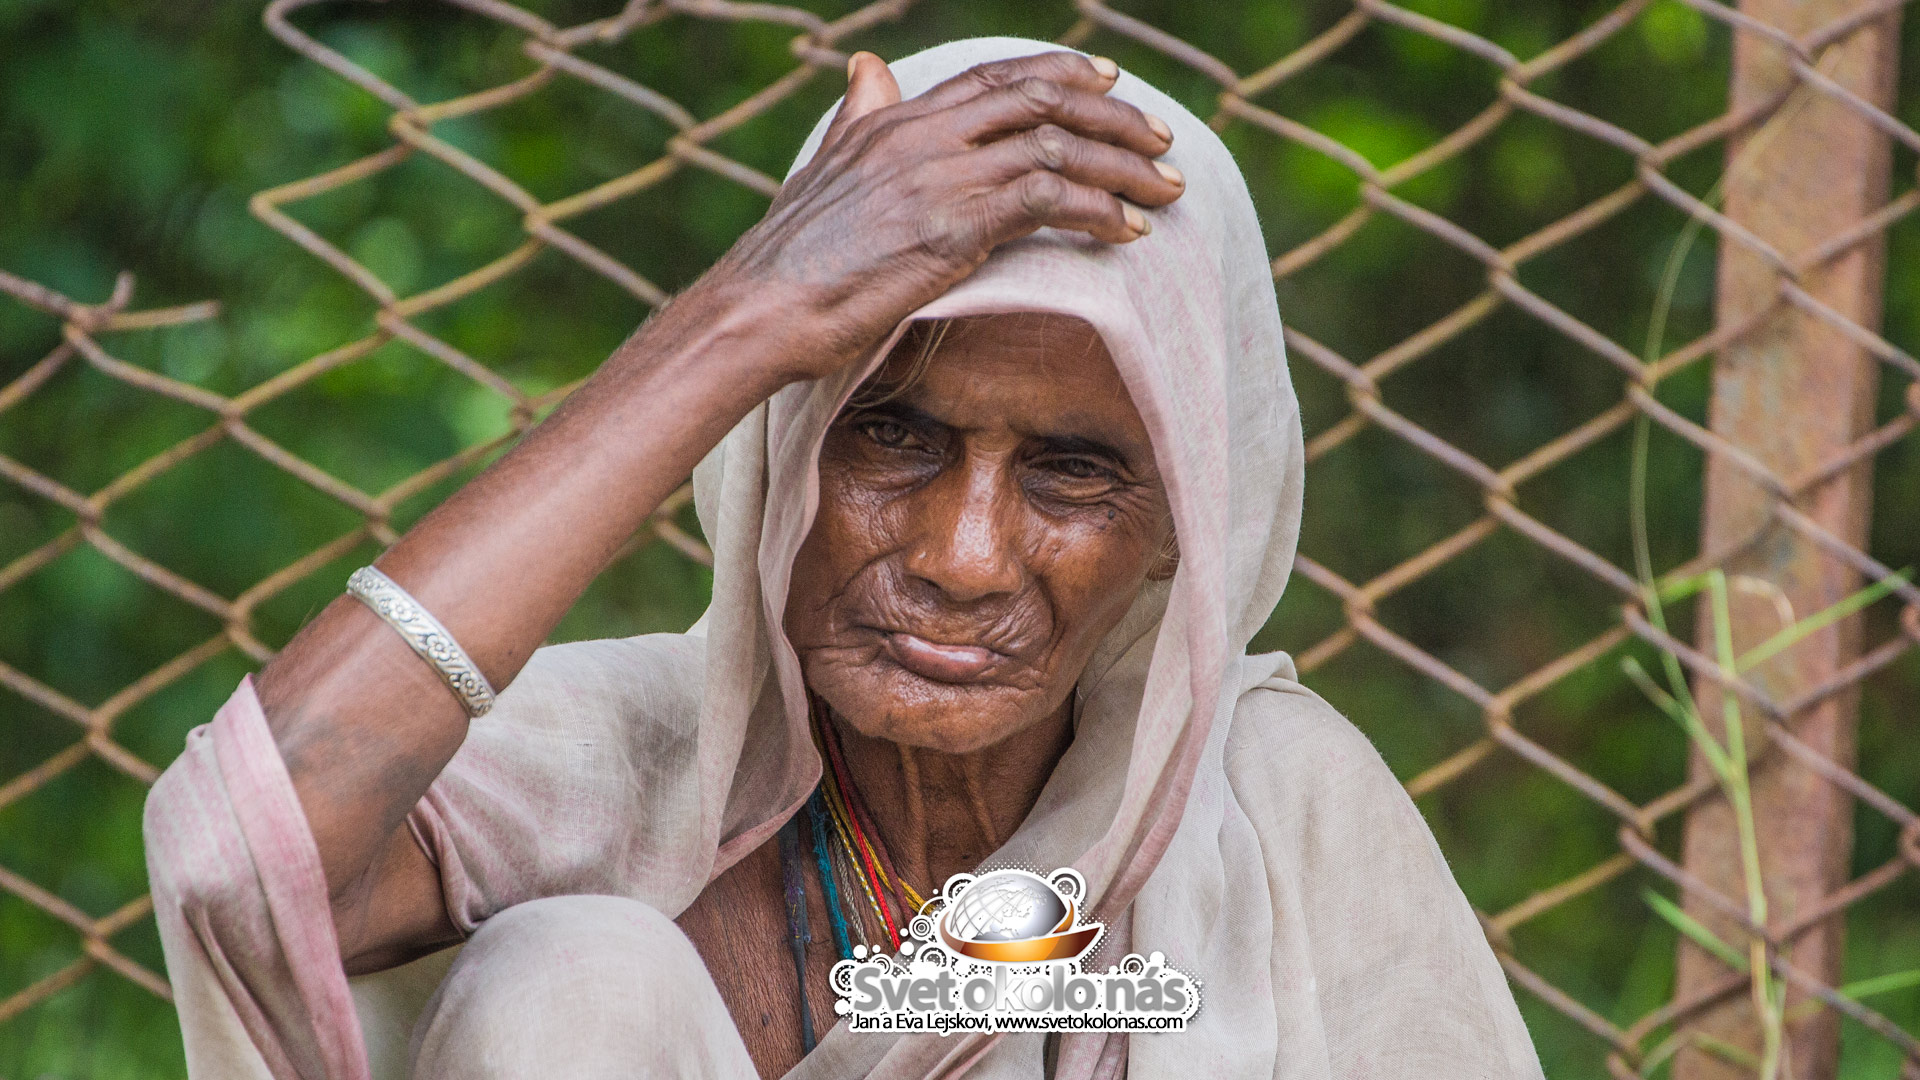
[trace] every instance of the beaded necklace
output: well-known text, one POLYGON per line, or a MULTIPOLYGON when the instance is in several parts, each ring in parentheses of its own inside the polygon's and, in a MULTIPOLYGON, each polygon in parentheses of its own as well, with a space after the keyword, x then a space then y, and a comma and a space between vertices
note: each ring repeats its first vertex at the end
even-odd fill
MULTIPOLYGON (((900 949, 902 928, 925 904, 923 897, 899 873, 858 790, 853 786, 838 736, 828 721, 825 703, 808 693, 811 730, 824 765, 821 781, 807 801, 806 814, 814 865, 819 876, 837 953, 842 960, 854 958, 853 939, 857 937, 862 947, 870 947, 865 915, 870 911, 892 949, 900 949), (865 911, 858 901, 864 896, 865 911)), ((779 839, 789 936, 800 996, 803 1050, 810 1053, 816 1044, 806 977, 804 946, 814 940, 806 917, 804 860, 800 850, 800 815, 795 815, 781 830, 779 839)))

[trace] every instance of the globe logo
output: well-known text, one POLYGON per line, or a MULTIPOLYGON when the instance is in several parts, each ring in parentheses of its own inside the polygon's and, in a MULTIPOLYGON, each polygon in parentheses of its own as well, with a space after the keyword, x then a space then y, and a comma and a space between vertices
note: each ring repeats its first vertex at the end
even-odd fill
POLYGON ((1085 886, 1078 874, 1070 870, 1057 872, 1053 882, 1025 870, 1005 869, 968 880, 957 879, 949 884, 948 902, 938 921, 939 935, 945 945, 958 954, 974 959, 1007 963, 1026 963, 1075 958, 1091 946, 1104 927, 1098 924, 1075 928, 1075 897, 1084 895, 1085 886))
POLYGON ((970 940, 985 942, 1023 941, 1043 936, 1059 928, 1069 912, 1068 906, 1045 882, 1024 873, 1003 871, 978 880, 967 889, 947 923, 955 934, 970 940))

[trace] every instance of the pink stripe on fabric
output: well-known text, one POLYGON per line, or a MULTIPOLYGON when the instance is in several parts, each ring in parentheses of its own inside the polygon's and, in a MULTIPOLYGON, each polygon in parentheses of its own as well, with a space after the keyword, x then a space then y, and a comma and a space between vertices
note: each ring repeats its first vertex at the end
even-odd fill
POLYGON ((364 1042, 341 959, 322 864, 304 814, 249 676, 214 718, 212 729, 216 759, 246 841, 281 950, 289 966, 297 992, 308 1013, 329 1080, 370 1080, 364 1042))

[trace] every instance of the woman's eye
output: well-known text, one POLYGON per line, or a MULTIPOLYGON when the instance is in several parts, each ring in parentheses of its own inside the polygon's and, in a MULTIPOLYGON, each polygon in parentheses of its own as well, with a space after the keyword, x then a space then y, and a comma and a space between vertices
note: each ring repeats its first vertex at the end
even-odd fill
POLYGON ((879 420, 865 422, 858 427, 861 432, 876 443, 884 447, 893 448, 903 447, 911 441, 912 435, 903 425, 889 421, 879 420))
POLYGON ((1056 471, 1073 479, 1082 480, 1102 479, 1113 475, 1111 470, 1093 461, 1083 458, 1068 458, 1055 461, 1052 466, 1056 471))

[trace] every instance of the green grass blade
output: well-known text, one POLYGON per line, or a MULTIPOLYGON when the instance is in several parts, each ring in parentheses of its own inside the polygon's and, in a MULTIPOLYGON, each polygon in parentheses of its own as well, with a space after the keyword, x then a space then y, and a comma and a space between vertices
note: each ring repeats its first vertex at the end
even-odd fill
POLYGON ((1681 728, 1700 750, 1717 776, 1725 783, 1728 778, 1729 762, 1723 749, 1700 720, 1697 713, 1661 688, 1635 657, 1622 658, 1622 669, 1631 681, 1681 728))
POLYGON ((1643 898, 1652 910, 1672 925, 1681 933, 1734 969, 1744 973, 1750 969, 1745 955, 1712 933, 1709 929, 1687 914, 1678 905, 1650 888, 1642 891, 1643 898))
POLYGON ((1708 587, 1710 571, 1686 577, 1673 579, 1659 584, 1657 594, 1663 603, 1671 603, 1686 599, 1695 595, 1708 587))
POLYGON ((1920 968, 1870 978, 1841 986, 1836 991, 1841 995, 1851 999, 1858 1000, 1877 995, 1920 986, 1920 968))
POLYGON ((1891 577, 1873 583, 1828 607, 1805 617, 1784 628, 1739 657, 1736 662, 1737 671, 1745 671, 1784 651, 1805 638, 1870 605, 1909 580, 1911 569, 1903 569, 1891 577))

